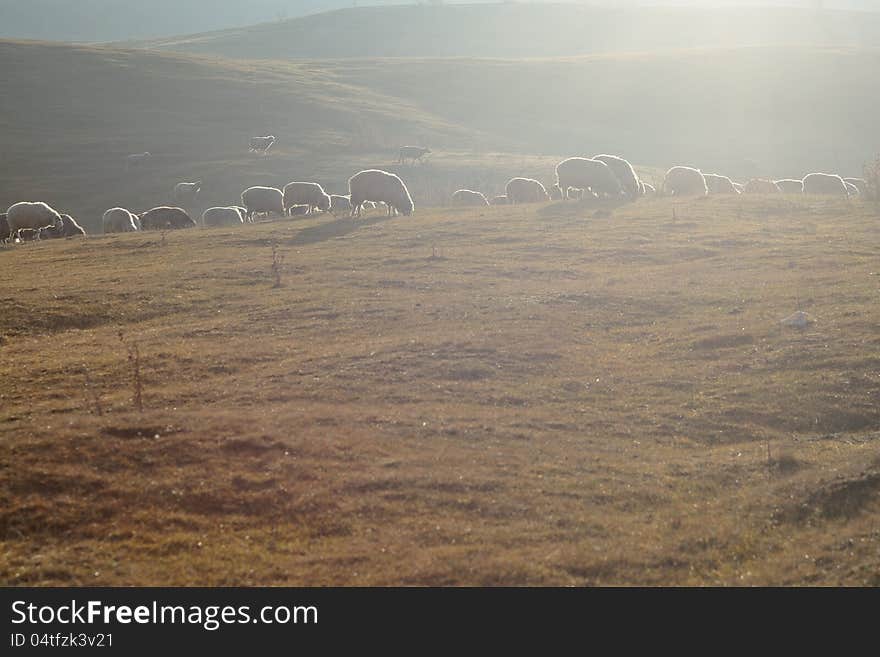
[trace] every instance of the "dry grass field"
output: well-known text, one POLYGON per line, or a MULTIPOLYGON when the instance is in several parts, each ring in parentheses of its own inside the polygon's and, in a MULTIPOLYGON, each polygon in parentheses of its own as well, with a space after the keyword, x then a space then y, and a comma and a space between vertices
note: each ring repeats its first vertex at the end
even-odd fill
POLYGON ((420 209, 410 218, 350 220, 316 217, 221 229, 90 237, 0 248, 0 532, 0 582, 7 585, 707 585, 880 584, 880 214, 873 204, 782 196, 640 201, 619 207, 574 202, 479 209, 420 209), (799 308, 816 320, 804 330, 783 328, 779 321, 799 308), (281 261, 279 287, 273 269, 273 247, 281 261))

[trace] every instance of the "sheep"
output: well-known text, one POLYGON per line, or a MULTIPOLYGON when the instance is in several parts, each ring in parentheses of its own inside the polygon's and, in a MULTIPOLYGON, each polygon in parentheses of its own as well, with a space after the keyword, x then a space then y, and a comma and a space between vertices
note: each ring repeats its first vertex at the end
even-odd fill
POLYGON ((507 195, 497 195, 492 198, 491 203, 493 205, 507 205, 509 202, 507 195))
POLYGON ((539 181, 532 179, 520 177, 515 177, 508 181, 505 188, 507 200, 509 204, 540 202, 548 200, 549 196, 544 186, 539 181))
POLYGON ((310 214, 310 206, 306 205, 292 205, 287 210, 287 214, 290 216, 304 216, 310 214))
POLYGON ((744 185, 743 192, 747 194, 771 194, 780 193, 781 191, 774 181, 766 179, 752 178, 744 185))
POLYGON ((452 205, 457 206, 488 206, 489 202, 483 194, 479 192, 467 189, 459 189, 452 194, 452 205))
POLYGON ((857 186, 851 183, 844 181, 847 191, 849 196, 854 198, 860 196, 860 191, 857 186))
POLYGON ((641 187, 638 176, 630 163, 626 160, 617 156, 602 154, 593 157, 592 159, 603 162, 608 166, 620 185, 625 196, 630 200, 634 200, 640 195, 641 187))
POLYGON ((15 237, 21 229, 31 229, 36 230, 49 225, 62 226, 61 215, 47 204, 42 202, 19 202, 9 207, 7 211, 7 221, 11 237, 15 237))
POLYGON ((738 194, 733 182, 729 177, 718 174, 703 174, 709 194, 738 194))
POLYGON ((867 184, 865 179, 861 178, 844 178, 844 182, 852 185, 856 187, 860 195, 867 195, 867 184))
POLYGON ((135 232, 139 230, 139 219, 132 213, 126 209, 117 207, 106 210, 102 217, 103 230, 105 234, 114 233, 131 232, 135 232))
POLYGON ((556 167, 557 183, 561 189, 565 189, 565 198, 571 198, 569 188, 581 190, 589 190, 597 196, 605 195, 612 196, 619 196, 623 193, 623 189, 612 169, 606 162, 594 159, 578 157, 573 157, 562 161, 556 167))
POLYGON ((676 166, 669 169, 665 176, 662 189, 665 194, 676 196, 706 196, 708 193, 708 187, 704 176, 698 169, 682 166, 676 166))
POLYGON ((782 179, 774 181, 780 192, 788 194, 799 194, 803 192, 803 181, 794 179, 782 179))
POLYGON ((0 243, 6 243, 12 235, 10 231, 6 213, 0 213, 0 243))
POLYGON ((335 217, 345 213, 350 214, 351 210, 351 206, 350 197, 345 195, 334 194, 330 195, 331 203, 330 211, 335 217))
POLYGON ((252 222, 255 214, 276 214, 280 216, 284 216, 285 212, 283 200, 283 192, 277 188, 273 188, 260 186, 252 186, 245 190, 241 196, 241 200, 247 211, 247 221, 252 222))
POLYGON ((68 214, 61 214, 62 224, 60 229, 63 237, 72 237, 78 235, 86 235, 86 231, 68 214))
POLYGON ((139 166, 146 163, 152 156, 149 152, 146 152, 138 154, 131 154, 126 156, 126 171, 130 170, 131 168, 139 166))
POLYGON ((402 146, 399 150, 399 154, 398 163, 405 164, 407 159, 411 159, 415 162, 416 161, 423 163, 423 157, 432 152, 429 148, 427 148, 416 146, 402 146))
POLYGON ((837 175, 822 173, 811 173, 803 178, 803 190, 805 194, 837 195, 844 196, 848 195, 846 185, 843 179, 837 175))
POLYGON ((381 170, 372 169, 360 171, 349 179, 350 202, 352 207, 351 216, 360 216, 361 206, 365 201, 384 202, 387 206, 388 217, 400 211, 407 216, 411 215, 414 209, 413 201, 405 184, 397 175, 381 170))
POLYGON ((225 207, 213 207, 204 211, 202 215, 202 224, 205 226, 217 226, 240 225, 245 221, 241 211, 238 207, 227 206, 225 207))
POLYGON ((194 182, 181 182, 176 184, 174 188, 174 202, 183 207, 191 207, 195 202, 197 196, 201 190, 202 181, 196 181, 194 182))
POLYGON ((143 230, 181 229, 195 227, 196 223, 184 209, 178 207, 160 206, 139 214, 143 230))
POLYGON ((37 232, 37 240, 44 240, 62 238, 65 236, 64 231, 62 226, 47 226, 39 229, 37 232))
POLYGON ((276 141, 276 137, 273 135, 266 135, 268 136, 252 137, 249 141, 249 152, 256 153, 266 153, 276 141))
POLYGON ((312 182, 291 182, 283 187, 283 206, 286 212, 294 206, 301 205, 307 206, 306 212, 297 214, 310 214, 315 210, 328 211, 331 206, 331 198, 324 190, 320 184, 312 182))

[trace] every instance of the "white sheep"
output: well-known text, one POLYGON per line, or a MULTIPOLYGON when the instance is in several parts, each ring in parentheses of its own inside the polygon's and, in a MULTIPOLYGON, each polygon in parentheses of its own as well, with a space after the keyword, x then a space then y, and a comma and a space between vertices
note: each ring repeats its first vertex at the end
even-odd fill
POLYGON ((454 192, 452 196, 452 205, 457 206, 488 206, 489 202, 483 194, 477 191, 466 189, 459 189, 454 192))
POLYGON ((424 162, 422 158, 426 155, 431 153, 431 149, 417 146, 402 146, 399 150, 399 156, 398 163, 405 163, 407 159, 411 159, 414 161, 424 162))
POLYGON ((865 179, 861 178, 856 178, 850 177, 848 178, 844 178, 844 182, 852 185, 856 187, 861 196, 867 195, 867 184, 865 179))
POLYGON ((743 192, 747 194, 773 194, 780 193, 781 191, 774 181, 768 179, 752 178, 744 185, 743 192))
POLYGON ((641 187, 639 179, 632 165, 626 160, 618 156, 601 154, 603 155, 595 155, 592 159, 604 162, 611 170, 621 187, 625 195, 631 200, 635 200, 641 194, 641 187))
POLYGON ((570 188, 578 190, 588 190, 597 196, 606 195, 612 197, 620 196, 623 192, 620 182, 609 165, 603 161, 589 158, 577 157, 571 157, 559 163, 556 167, 557 184, 565 193, 565 198, 571 198, 570 188))
POLYGON ((102 218, 103 230, 105 234, 113 233, 132 232, 138 231, 140 223, 139 218, 128 210, 120 207, 115 207, 105 211, 102 218))
POLYGON ((19 202, 9 207, 7 211, 7 219, 10 235, 14 239, 22 229, 29 229, 37 231, 41 228, 49 226, 63 227, 62 216, 47 204, 42 202, 19 202))
POLYGON ((174 201, 180 206, 185 207, 189 207, 194 204, 197 196, 201 189, 202 180, 193 182, 181 182, 176 184, 174 188, 174 201))
POLYGON ((705 178, 699 170, 694 168, 682 166, 676 166, 669 169, 665 176, 662 189, 665 194, 676 196, 704 196, 708 194, 708 189, 705 178))
POLYGON ((209 208, 202 213, 202 224, 205 226, 220 226, 239 225, 244 222, 245 217, 242 216, 242 212, 240 208, 236 206, 227 206, 223 207, 215 207, 209 208))
POLYGON ((847 196, 848 194, 845 181, 838 175, 822 173, 811 173, 803 178, 803 190, 805 194, 832 195, 836 195, 847 196))
POLYGON ((330 196, 331 202, 330 211, 334 216, 338 216, 342 214, 351 214, 351 204, 350 197, 346 195, 332 194, 330 196))
POLYGON ((135 154, 131 154, 126 156, 126 171, 127 171, 134 167, 139 166, 145 163, 152 157, 148 151, 143 153, 135 154))
POLYGON ((260 153, 266 154, 276 141, 276 137, 273 135, 266 135, 268 136, 254 137, 249 140, 249 152, 260 153))
POLYGON ((384 202, 387 206, 388 217, 400 212, 407 216, 411 215, 414 209, 413 201, 405 184, 397 175, 381 170, 372 169, 360 171, 349 179, 350 202, 352 207, 351 216, 360 216, 361 206, 365 201, 384 202))
POLYGON ((260 214, 276 214, 280 216, 285 216, 285 211, 283 201, 283 193, 280 189, 261 186, 253 186, 248 188, 242 193, 241 198, 242 202, 246 209, 247 220, 252 222, 255 215, 260 214))
POLYGON ((310 214, 315 210, 328 211, 331 206, 331 198, 324 190, 320 184, 312 182, 291 182, 283 187, 283 205, 286 212, 294 206, 302 205, 307 206, 307 211, 303 214, 310 214))
POLYGON ((803 193, 803 181, 795 179, 782 179, 774 181, 774 183, 781 192, 787 194, 798 194, 803 193))
POLYGON ((509 204, 527 203, 540 202, 548 200, 549 196, 543 184, 536 180, 522 177, 515 177, 508 181, 505 188, 507 200, 509 204))
POLYGON ((729 177, 718 174, 703 174, 709 194, 738 194, 733 182, 729 177))

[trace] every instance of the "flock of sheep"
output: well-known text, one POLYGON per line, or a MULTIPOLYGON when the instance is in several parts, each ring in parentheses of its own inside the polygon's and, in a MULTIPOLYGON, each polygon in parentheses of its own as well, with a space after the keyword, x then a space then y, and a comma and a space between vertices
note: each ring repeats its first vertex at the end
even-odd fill
MULTIPOLYGON (((384 208, 389 217, 401 213, 409 217, 415 206, 405 183, 397 174, 370 168, 349 178, 349 195, 327 194, 319 183, 294 181, 280 189, 254 185, 241 192, 241 205, 210 207, 201 216, 203 226, 224 226, 253 222, 256 216, 288 216, 324 212, 359 217, 367 209, 384 208)), ((456 206, 480 206, 527 203, 585 197, 633 200, 659 192, 652 185, 640 180, 631 164, 621 157, 604 154, 591 157, 570 157, 556 165, 556 182, 548 188, 534 178, 514 177, 507 182, 504 194, 488 199, 481 192, 465 189, 454 191, 451 201, 456 206)), ((671 196, 754 193, 819 194, 851 197, 867 194, 866 180, 822 173, 810 173, 801 180, 789 179, 778 180, 756 179, 740 184, 721 174, 705 174, 696 168, 676 166, 667 171, 659 193, 671 196)), ((84 235, 85 231, 71 216, 59 212, 42 202, 18 202, 0 216, 0 241, 27 241, 84 235)), ((103 232, 114 233, 195 227, 197 223, 184 208, 192 206, 201 189, 201 181, 177 183, 173 197, 180 207, 160 206, 138 214, 121 207, 109 208, 103 215, 103 232)), ((399 152, 399 161, 420 161, 431 149, 415 146, 403 146, 399 152)), ((250 139, 250 151, 265 153, 276 141, 272 135, 250 139)), ((151 157, 149 152, 127 156, 126 167, 136 166, 151 157)))
MULTIPOLYGON (((480 192, 468 189, 459 189, 452 194, 452 204, 459 206, 502 205, 588 197, 597 198, 622 198, 630 200, 659 193, 654 186, 641 180, 629 162, 617 156, 601 154, 591 158, 571 157, 559 163, 556 168, 556 182, 548 188, 535 179, 516 177, 507 183, 504 195, 495 196, 490 199, 480 192)), ((842 178, 835 174, 812 173, 799 180, 792 179, 772 180, 754 178, 743 184, 737 183, 726 176, 718 174, 705 174, 694 168, 676 165, 666 172, 660 193, 670 196, 704 196, 712 194, 770 193, 836 195, 848 197, 856 197, 867 193, 866 181, 861 178, 842 178)))

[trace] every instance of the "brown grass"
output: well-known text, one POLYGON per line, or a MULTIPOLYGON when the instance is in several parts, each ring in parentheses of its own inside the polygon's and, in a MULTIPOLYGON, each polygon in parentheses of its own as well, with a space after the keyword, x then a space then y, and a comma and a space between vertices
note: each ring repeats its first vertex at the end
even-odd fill
POLYGON ((29 244, 0 251, 4 285, 0 318, 0 582, 11 585, 253 585, 879 584, 880 338, 877 293, 878 217, 874 205, 829 200, 756 197, 677 202, 677 222, 666 199, 601 209, 576 202, 504 208, 419 211, 411 218, 370 218, 359 223, 315 217, 230 228, 170 232, 163 247, 154 234, 135 234, 29 244), (138 344, 143 413, 132 408, 130 344, 138 344), (817 320, 805 331, 782 330, 778 322, 799 306, 817 320), (283 287, 274 286, 271 245, 286 256, 283 287))

